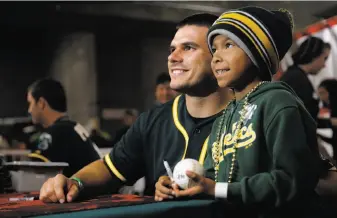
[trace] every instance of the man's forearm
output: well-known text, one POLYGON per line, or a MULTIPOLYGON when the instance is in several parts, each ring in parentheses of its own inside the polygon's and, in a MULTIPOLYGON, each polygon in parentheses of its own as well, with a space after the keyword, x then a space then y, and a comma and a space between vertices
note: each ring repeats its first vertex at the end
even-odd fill
POLYGON ((84 186, 83 192, 81 193, 86 195, 88 194, 92 195, 96 195, 104 193, 116 192, 122 185, 121 181, 118 180, 118 178, 112 176, 108 169, 105 165, 103 161, 104 160, 98 160, 86 166, 72 176, 73 177, 75 177, 79 178, 82 182, 84 186))

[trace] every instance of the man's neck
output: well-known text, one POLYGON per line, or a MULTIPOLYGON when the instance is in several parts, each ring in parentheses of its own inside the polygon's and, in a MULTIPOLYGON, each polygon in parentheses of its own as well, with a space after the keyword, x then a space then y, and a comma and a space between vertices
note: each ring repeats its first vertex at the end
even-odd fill
POLYGON ((47 116, 46 115, 44 121, 43 126, 44 128, 48 128, 50 126, 54 123, 56 123, 54 122, 62 117, 66 116, 66 113, 62 113, 53 111, 51 112, 49 112, 47 116))
POLYGON ((186 104, 188 112, 192 117, 197 118, 205 118, 210 117, 218 113, 224 109, 227 104, 233 97, 233 95, 232 90, 225 88, 221 88, 223 89, 219 89, 215 92, 214 92, 207 96, 203 97, 191 96, 186 94, 186 104))

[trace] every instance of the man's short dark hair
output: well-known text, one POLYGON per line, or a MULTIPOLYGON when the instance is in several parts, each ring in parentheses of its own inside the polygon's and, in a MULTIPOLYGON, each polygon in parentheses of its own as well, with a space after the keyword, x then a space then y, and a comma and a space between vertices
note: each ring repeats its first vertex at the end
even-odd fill
POLYGON ((193 25, 200 26, 211 27, 215 21, 218 17, 217 15, 206 13, 199 13, 187 17, 181 21, 177 24, 176 29, 179 29, 187 25, 193 25))
POLYGON ((36 81, 32 84, 29 86, 28 90, 31 94, 33 98, 37 101, 42 97, 47 101, 50 107, 54 110, 61 112, 65 112, 67 111, 67 107, 65 91, 61 83, 60 82, 53 79, 48 78, 44 78, 36 81))
POLYGON ((168 83, 172 80, 171 79, 168 73, 162 73, 158 75, 156 81, 156 85, 168 83))

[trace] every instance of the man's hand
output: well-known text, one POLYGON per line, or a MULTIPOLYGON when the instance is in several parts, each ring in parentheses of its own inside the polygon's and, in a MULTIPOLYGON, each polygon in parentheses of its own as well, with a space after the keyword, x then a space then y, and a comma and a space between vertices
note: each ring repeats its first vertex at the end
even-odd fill
POLYGON ((196 184, 196 185, 190 188, 183 190, 181 190, 175 189, 175 196, 178 197, 192 196, 203 193, 214 196, 215 194, 215 186, 216 182, 212 180, 205 177, 199 175, 195 173, 190 171, 186 171, 186 175, 193 180, 196 184))
POLYGON ((161 176, 155 185, 156 189, 155 194, 155 200, 157 201, 161 201, 165 199, 172 199, 175 193, 173 187, 172 188, 173 183, 169 177, 167 176, 161 176))
POLYGON ((46 203, 58 202, 61 203, 67 202, 71 202, 77 197, 79 193, 79 189, 76 183, 76 181, 74 181, 68 178, 61 174, 59 174, 52 178, 49 178, 43 185, 40 190, 40 195, 39 199, 46 203))

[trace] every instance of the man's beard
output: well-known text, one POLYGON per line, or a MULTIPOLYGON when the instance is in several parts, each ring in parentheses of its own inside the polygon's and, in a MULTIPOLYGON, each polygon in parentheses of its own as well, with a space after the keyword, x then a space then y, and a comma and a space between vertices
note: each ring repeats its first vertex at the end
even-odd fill
POLYGON ((205 76, 205 77, 196 84, 195 84, 192 86, 184 86, 173 90, 177 92, 186 94, 190 96, 199 97, 205 97, 217 91, 219 87, 216 78, 213 76, 205 76))

